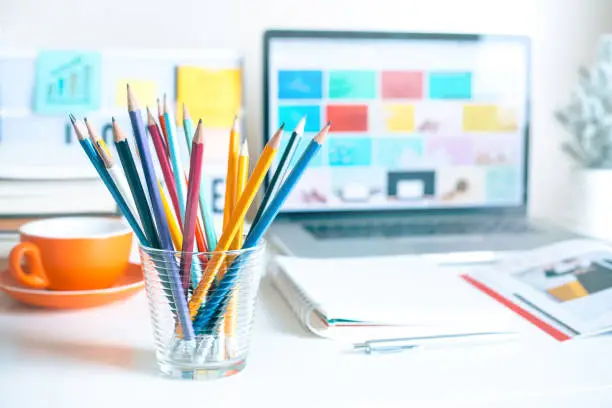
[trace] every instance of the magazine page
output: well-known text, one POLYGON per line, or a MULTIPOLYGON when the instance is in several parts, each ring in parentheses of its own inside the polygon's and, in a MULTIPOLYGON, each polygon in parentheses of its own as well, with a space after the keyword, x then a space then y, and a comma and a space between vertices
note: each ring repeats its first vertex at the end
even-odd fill
POLYGON ((473 277, 488 285, 509 299, 521 303, 526 304, 555 320, 578 334, 591 334, 604 331, 612 327, 612 247, 594 240, 571 240, 533 250, 522 256, 505 262, 493 269, 471 273, 473 277))

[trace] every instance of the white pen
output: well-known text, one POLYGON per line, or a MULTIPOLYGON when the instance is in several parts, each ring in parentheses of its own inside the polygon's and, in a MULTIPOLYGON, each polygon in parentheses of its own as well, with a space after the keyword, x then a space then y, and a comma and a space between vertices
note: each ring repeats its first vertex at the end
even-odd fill
POLYGON ((392 353, 415 349, 429 349, 453 347, 484 345, 514 340, 518 337, 518 333, 506 332, 483 332, 479 333, 471 333, 422 337, 371 340, 360 343, 353 344, 354 351, 361 351, 367 354, 382 353, 392 353))

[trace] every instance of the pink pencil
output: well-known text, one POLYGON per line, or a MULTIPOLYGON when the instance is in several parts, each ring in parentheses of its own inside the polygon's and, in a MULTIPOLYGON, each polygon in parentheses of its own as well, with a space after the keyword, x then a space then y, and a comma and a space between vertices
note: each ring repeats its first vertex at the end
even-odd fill
POLYGON ((173 173, 166 152, 166 147, 162 136, 155 120, 148 107, 146 108, 148 117, 147 126, 153 142, 158 159, 168 190, 179 224, 182 225, 181 214, 179 210, 179 205, 176 187, 173 173))
POLYGON ((187 192, 186 202, 185 219, 183 229, 183 241, 180 264, 180 270, 184 290, 187 291, 190 283, 190 275, 195 234, 196 224, 198 221, 198 214, 199 192, 201 180, 204 147, 203 143, 204 133, 202 127, 201 118, 198 123, 192 145, 192 150, 190 158, 189 181, 187 192))

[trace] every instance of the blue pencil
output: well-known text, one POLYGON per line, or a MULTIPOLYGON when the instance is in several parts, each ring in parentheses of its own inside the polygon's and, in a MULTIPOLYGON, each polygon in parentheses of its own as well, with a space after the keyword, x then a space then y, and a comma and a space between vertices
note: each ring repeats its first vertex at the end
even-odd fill
MULTIPOLYGON (((161 249, 170 251, 174 250, 158 187, 155 171, 142 117, 134 96, 130 89, 129 85, 127 85, 128 103, 128 110, 133 131, 136 143, 142 164, 143 172, 148 191, 154 218, 158 228, 159 240, 161 249)), ((166 263, 170 269, 170 274, 169 278, 174 302, 179 321, 181 326, 184 340, 191 340, 195 337, 186 298, 186 295, 183 289, 179 274, 178 266, 173 258, 167 261, 166 263)))
MULTIPOLYGON (((206 194, 208 183, 206 176, 203 172, 199 195, 200 213, 204 227, 207 246, 211 252, 217 245, 217 238, 215 228, 214 220, 209 203, 210 201, 206 194)), ((192 142, 194 131, 193 122, 185 104, 183 104, 183 124, 187 146, 190 154, 191 154, 192 142)))
MULTIPOLYGON (((263 213, 259 221, 251 227, 242 249, 254 248, 259 242, 273 221, 291 192, 305 171, 309 163, 319 150, 329 130, 331 123, 328 123, 311 141, 291 172, 263 213)), ((205 309, 201 310, 194 321, 194 328, 198 333, 203 330, 207 333, 213 333, 223 317, 239 272, 242 266, 248 256, 240 255, 229 267, 215 289, 215 293, 208 296, 208 302, 205 309)))
POLYGON ((186 196, 185 175, 181 165, 180 151, 179 151, 174 118, 171 112, 168 108, 166 95, 164 93, 164 117, 168 146, 170 160, 175 180, 181 218, 184 222, 185 218, 186 196))
POLYGON ((69 114, 70 119, 80 144, 83 149, 117 204, 119 208, 131 227, 141 245, 150 245, 138 222, 130 210, 128 205, 118 189, 97 153, 90 139, 85 134, 80 127, 73 114, 69 114))

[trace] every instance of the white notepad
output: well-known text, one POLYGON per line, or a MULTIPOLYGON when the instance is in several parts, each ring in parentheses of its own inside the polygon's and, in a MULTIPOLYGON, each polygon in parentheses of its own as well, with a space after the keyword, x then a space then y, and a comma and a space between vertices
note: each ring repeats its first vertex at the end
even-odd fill
POLYGON ((336 259, 313 259, 280 256, 275 259, 271 273, 274 284, 307 329, 321 336, 351 340, 404 336, 420 336, 442 334, 501 331, 515 333, 517 326, 517 317, 487 297, 482 295, 459 277, 459 271, 437 267, 415 256, 401 256, 336 259))

